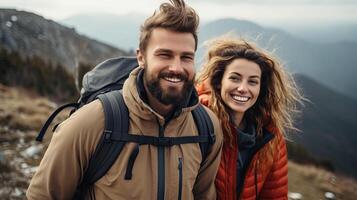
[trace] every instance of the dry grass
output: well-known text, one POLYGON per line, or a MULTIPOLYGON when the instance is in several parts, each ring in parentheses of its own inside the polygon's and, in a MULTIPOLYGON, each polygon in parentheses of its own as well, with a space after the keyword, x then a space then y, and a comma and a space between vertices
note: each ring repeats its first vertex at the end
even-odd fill
POLYGON ((334 174, 325 170, 312 166, 300 165, 289 161, 289 192, 297 192, 302 194, 304 199, 325 199, 324 195, 326 191, 327 192, 331 192, 336 195, 336 199, 351 200, 355 200, 357 196, 357 183, 355 180, 339 175, 334 174))
MULTIPOLYGON (((51 113, 57 106, 56 104, 42 97, 35 96, 35 95, 28 92, 23 89, 16 89, 4 86, 0 84, 0 102, 1 100, 0 109, 0 124, 8 126, 13 129, 17 129, 26 131, 29 130, 39 130, 42 126, 51 113)), ((64 116, 65 115, 61 115, 63 120, 64 116)))

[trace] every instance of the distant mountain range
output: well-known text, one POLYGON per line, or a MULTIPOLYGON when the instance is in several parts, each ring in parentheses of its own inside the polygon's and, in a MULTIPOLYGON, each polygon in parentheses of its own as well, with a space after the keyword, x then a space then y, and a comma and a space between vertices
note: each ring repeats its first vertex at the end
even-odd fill
MULTIPOLYGON (((256 41, 258 45, 275 53, 292 72, 304 74, 310 77, 337 91, 357 99, 357 92, 357 80, 355 77, 357 70, 357 42, 341 42, 330 44, 325 44, 310 42, 296 37, 281 30, 265 27, 259 25, 248 21, 233 19, 223 19, 211 22, 202 25, 199 30, 199 48, 197 54, 197 62, 199 67, 202 62, 205 49, 203 45, 204 41, 221 35, 230 32, 236 35, 256 41)), ((121 48, 130 49, 135 49, 138 45, 138 35, 140 24, 144 21, 145 16, 138 14, 132 14, 123 16, 109 15, 82 15, 75 16, 61 21, 64 24, 75 27, 79 32, 121 48)))
MULTIPOLYGON (((353 169, 357 162, 357 133, 356 116, 357 110, 357 103, 355 99, 329 88, 326 83, 322 84, 313 74, 328 74, 326 69, 342 67, 339 72, 346 74, 354 73, 354 68, 346 65, 352 60, 338 61, 333 58, 346 54, 344 58, 354 59, 351 51, 355 51, 355 43, 340 43, 333 46, 323 46, 310 43, 293 37, 285 32, 273 29, 268 29, 247 21, 240 21, 228 19, 207 24, 201 28, 200 35, 201 41, 226 32, 231 27, 237 27, 232 29, 238 35, 237 29, 254 38, 259 36, 258 44, 270 49, 277 48, 276 44, 281 47, 276 50, 279 56, 291 59, 287 62, 293 71, 301 72, 294 77, 303 90, 304 94, 312 103, 306 102, 302 116, 298 121, 298 126, 302 131, 302 133, 292 135, 293 140, 307 148, 312 154, 322 159, 331 160, 337 171, 357 177, 357 171, 353 169), (306 62, 310 62, 309 66, 304 65, 302 57, 306 56, 306 62), (322 68, 321 62, 325 64, 325 68, 322 68), (331 57, 322 58, 323 55, 331 57)), ((94 66, 96 62, 107 58, 126 54, 126 52, 91 39, 79 34, 73 29, 61 25, 34 14, 12 10, 0 10, 0 47, 21 53, 24 56, 35 55, 46 60, 59 62, 71 70, 74 62, 88 62, 89 66, 94 66), (84 47, 79 44, 85 43, 84 47)), ((101 37, 108 36, 105 30, 116 30, 116 27, 124 27, 119 30, 134 30, 136 25, 126 27, 109 21, 110 28, 98 27, 97 31, 101 37)), ((342 79, 338 81, 331 78, 330 84, 346 84, 346 80, 342 79)), ((198 53, 202 56, 203 50, 202 42, 200 42, 198 53)), ((125 36, 118 33, 118 42, 125 36)), ((125 40, 129 40, 132 35, 127 33, 125 40)), ((92 18, 93 28, 97 22, 92 18)), ((328 76, 339 76, 333 73, 328 76)), ((134 21, 139 22, 139 16, 134 21)), ((100 21, 104 19, 96 18, 100 21)))
POLYGON ((273 26, 281 28, 296 36, 300 37, 308 41, 315 41, 321 43, 333 43, 346 41, 350 41, 357 42, 357 23, 337 23, 339 24, 332 23, 328 25, 324 24, 322 25, 316 22, 313 26, 311 23, 310 25, 295 24, 291 24, 283 23, 278 25, 276 24, 273 26))
POLYGON ((122 49, 128 50, 135 50, 138 46, 140 25, 144 22, 145 16, 141 14, 132 13, 127 15, 119 16, 109 14, 91 15, 77 15, 67 19, 60 21, 60 23, 70 27, 75 27, 77 31, 81 33, 100 40, 107 43, 122 49))

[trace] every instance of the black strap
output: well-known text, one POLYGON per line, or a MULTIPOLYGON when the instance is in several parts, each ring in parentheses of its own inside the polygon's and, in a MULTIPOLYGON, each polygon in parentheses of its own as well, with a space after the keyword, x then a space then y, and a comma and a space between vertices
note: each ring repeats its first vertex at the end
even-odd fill
POLYGON ((70 103, 61 106, 54 111, 47 120, 41 129, 37 137, 36 136, 36 141, 42 141, 45 134, 49 126, 57 115, 63 110, 67 108, 72 107, 76 109, 78 109, 79 104, 77 103, 70 103))
POLYGON ((200 136, 208 138, 209 142, 200 142, 200 147, 202 155, 202 161, 201 163, 205 160, 210 150, 212 145, 214 144, 216 139, 215 136, 214 127, 212 123, 211 119, 208 114, 203 105, 199 104, 192 112, 193 117, 198 130, 200 136))
POLYGON ((125 134, 125 132, 122 136, 118 137, 112 137, 111 139, 115 141, 134 142, 140 144, 148 144, 158 146, 164 146, 169 147, 175 145, 183 144, 196 143, 207 143, 211 142, 211 141, 210 137, 202 135, 200 136, 192 136, 172 137, 161 137, 151 136, 141 135, 125 134))
POLYGON ((129 128, 129 115, 128 110, 124 102, 123 97, 120 92, 116 90, 98 96, 98 99, 102 102, 104 111, 105 119, 105 127, 104 131, 103 136, 89 162, 88 167, 84 174, 83 179, 80 185, 78 187, 74 199, 83 199, 86 193, 95 182, 107 173, 117 158, 125 144, 125 141, 117 141, 110 139, 113 137, 118 137, 117 134, 127 133, 129 128))
POLYGON ((128 132, 129 126, 129 115, 128 110, 124 102, 123 97, 119 91, 114 91, 98 96, 98 100, 99 98, 103 104, 104 111, 105 115, 105 127, 104 134, 102 139, 101 146, 98 147, 91 160, 93 160, 93 164, 89 163, 88 173, 92 173, 90 181, 88 180, 90 184, 92 184, 104 175, 110 168, 117 158, 123 147, 125 143, 124 141, 116 141, 111 139, 111 138, 128 132))

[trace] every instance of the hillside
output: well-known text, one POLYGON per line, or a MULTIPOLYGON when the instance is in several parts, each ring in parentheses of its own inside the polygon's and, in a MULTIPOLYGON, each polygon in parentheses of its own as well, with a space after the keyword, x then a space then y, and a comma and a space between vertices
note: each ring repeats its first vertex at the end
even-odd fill
MULTIPOLYGON (((46 98, 35 95, 19 88, 8 87, 0 84, 0 124, 0 199, 7 199, 14 200, 25 199, 25 193, 30 180, 38 165, 51 137, 52 133, 48 132, 43 143, 35 142, 35 138, 39 129, 47 118, 57 105, 46 98)), ((318 199, 322 198, 325 192, 332 192, 336 195, 336 199, 353 200, 357 194, 357 181, 311 166, 300 165, 289 161, 289 192, 300 193, 304 199, 318 199)), ((68 113, 61 116, 53 124, 57 123, 66 117, 68 113)))
POLYGON ((302 198, 300 199, 309 200, 322 199, 326 199, 326 193, 331 193, 336 197, 329 199, 348 200, 355 200, 357 193, 357 184, 356 180, 342 176, 338 174, 332 173, 322 169, 313 166, 307 165, 301 165, 290 161, 288 165, 288 175, 289 193, 289 197, 293 197, 292 193, 297 193, 301 194, 302 198))
POLYGON ((27 91, 22 88, 12 88, 0 84, 0 170, 0 199, 25 199, 24 195, 30 179, 40 160, 41 154, 45 149, 45 145, 48 141, 42 144, 37 143, 34 139, 38 131, 49 115, 57 105, 46 98, 41 97, 27 91))
POLYGON ((332 161, 333 165, 337 171, 357 177, 357 171, 354 169, 357 164, 357 145, 357 126, 356 121, 357 105, 357 101, 342 94, 336 92, 308 77, 303 75, 296 75, 295 78, 298 84, 302 89, 304 95, 308 98, 310 102, 306 102, 302 112, 302 115, 297 125, 302 132, 297 134, 292 134, 294 142, 302 145, 315 156, 322 160, 327 160, 332 161))
POLYGON ((78 98, 78 93, 81 83, 81 78, 85 72, 100 62, 106 59, 119 56, 128 55, 126 51, 121 50, 79 34, 73 29, 64 26, 35 14, 23 11, 19 11, 12 9, 0 9, 0 83, 13 86, 20 86, 59 101, 63 101, 74 100, 78 98))
POLYGON ((79 64, 88 65, 93 65, 102 61, 106 58, 115 57, 128 54, 126 52, 90 38, 84 36, 77 33, 75 29, 64 26, 35 14, 23 11, 19 11, 12 9, 0 9, 0 48, 8 51, 9 52, 16 52, 24 59, 35 57, 39 57, 48 64, 53 66, 60 65, 73 75, 74 75, 79 64))

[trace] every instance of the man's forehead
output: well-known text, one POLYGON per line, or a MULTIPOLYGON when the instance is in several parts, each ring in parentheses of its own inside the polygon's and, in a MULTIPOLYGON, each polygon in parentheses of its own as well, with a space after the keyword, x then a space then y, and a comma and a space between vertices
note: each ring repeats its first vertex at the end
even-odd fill
POLYGON ((187 33, 177 32, 166 29, 161 28, 157 28, 152 31, 151 36, 148 43, 148 50, 149 48, 153 51, 161 51, 163 50, 175 52, 183 52, 191 54, 195 54, 195 40, 192 34, 191 33, 187 33))

